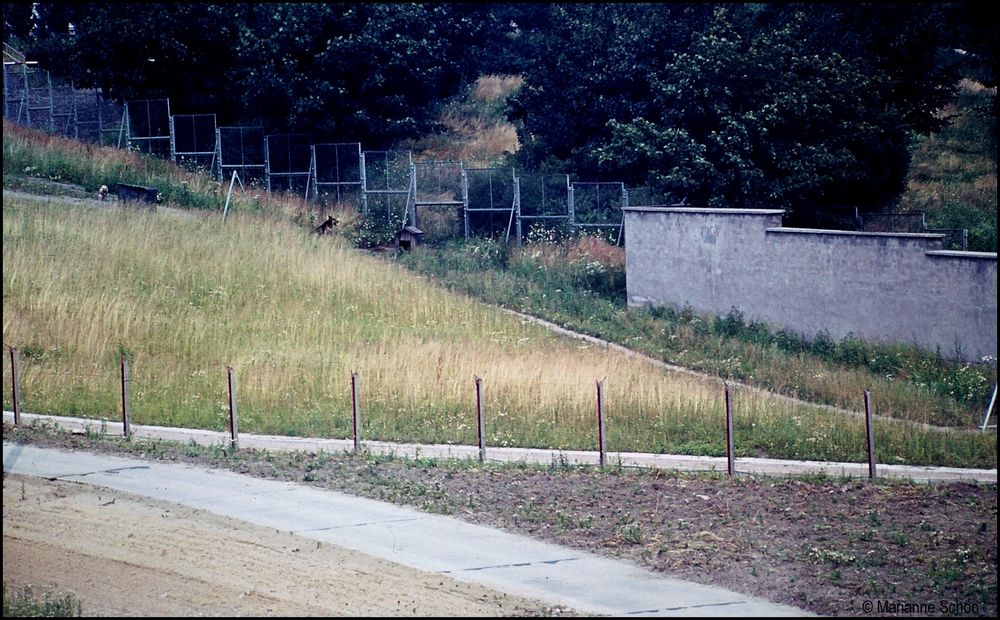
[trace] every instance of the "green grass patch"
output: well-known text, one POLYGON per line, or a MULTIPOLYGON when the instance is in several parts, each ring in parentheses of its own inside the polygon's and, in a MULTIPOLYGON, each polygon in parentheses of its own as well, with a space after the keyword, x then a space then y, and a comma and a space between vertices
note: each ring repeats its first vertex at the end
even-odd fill
POLYGON ((72 594, 64 594, 54 593, 48 590, 38 591, 30 583, 18 588, 11 588, 5 580, 3 587, 3 617, 82 617, 82 603, 72 594))

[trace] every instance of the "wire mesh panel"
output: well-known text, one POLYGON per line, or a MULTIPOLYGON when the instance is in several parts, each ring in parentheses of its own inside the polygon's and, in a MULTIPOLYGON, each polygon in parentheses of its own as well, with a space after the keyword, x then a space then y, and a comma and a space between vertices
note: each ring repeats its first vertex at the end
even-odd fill
POLYGON ((423 161, 413 163, 414 177, 414 190, 416 204, 430 206, 443 205, 452 206, 456 203, 464 204, 463 195, 462 166, 460 162, 454 161, 423 161))
POLYGON ((26 112, 26 118, 24 124, 33 128, 48 132, 53 132, 51 80, 49 71, 32 68, 25 68, 23 76, 25 86, 26 112))
POLYGON ((925 218, 923 213, 907 214, 877 213, 865 213, 858 216, 861 230, 867 232, 901 232, 920 233, 926 230, 925 218))
POLYGON ((277 134, 265 136, 265 158, 267 187, 268 191, 284 191, 306 197, 310 181, 312 154, 308 136, 304 134, 277 134))
POLYGON ((193 169, 213 170, 216 153, 216 114, 200 114, 198 115, 175 115, 170 117, 171 129, 171 143, 172 157, 175 162, 193 169))
POLYGON ((360 207, 363 188, 361 143, 334 143, 312 145, 312 186, 313 198, 324 204, 337 203, 349 203, 360 207))
POLYGON ((105 99, 99 89, 76 89, 74 95, 75 117, 75 137, 80 140, 92 142, 104 145, 118 145, 123 128, 122 123, 124 108, 120 103, 105 99))
POLYGON ((624 184, 619 182, 573 182, 572 187, 572 203, 574 217, 573 222, 576 227, 617 227, 621 226, 622 208, 626 206, 624 184))
POLYGON ((216 144, 217 148, 217 168, 220 181, 230 178, 234 170, 245 184, 253 184, 264 183, 265 175, 265 137, 263 127, 226 126, 217 128, 216 144))
POLYGON ((680 206, 683 200, 679 203, 669 194, 647 186, 627 188, 629 206, 680 206))
POLYGON ((575 182, 571 184, 570 202, 571 224, 575 231, 589 230, 598 232, 609 241, 621 244, 624 227, 623 208, 628 206, 628 197, 622 182, 575 182))
POLYGON ((466 212, 466 237, 470 235, 497 238, 511 235, 516 223, 515 176, 512 168, 465 168, 467 205, 466 212))
POLYGON ((397 217, 401 222, 406 210, 411 188, 411 177, 412 155, 408 149, 398 151, 363 151, 362 156, 363 193, 362 200, 362 209, 365 214, 376 214, 388 218, 397 217))
POLYGON ((61 135, 75 138, 77 134, 76 119, 76 90, 69 84, 60 80, 54 80, 51 85, 52 132, 61 135))
POLYGON ((569 176, 565 174, 518 174, 518 181, 520 218, 522 234, 530 238, 544 231, 554 229, 567 229, 569 220, 569 195, 570 185, 569 176))
POLYGON ((465 212, 466 202, 464 174, 461 162, 453 161, 425 161, 413 163, 413 197, 411 217, 414 225, 423 230, 427 241, 456 237, 462 235, 465 230, 465 212))
POLYGON ((146 153, 157 155, 165 158, 170 156, 171 134, 169 99, 147 100, 130 101, 125 104, 126 136, 128 148, 146 153))
POLYGON ((26 80, 24 75, 26 68, 23 63, 5 63, 3 76, 4 94, 4 118, 9 121, 21 125, 26 124, 27 104, 26 80))

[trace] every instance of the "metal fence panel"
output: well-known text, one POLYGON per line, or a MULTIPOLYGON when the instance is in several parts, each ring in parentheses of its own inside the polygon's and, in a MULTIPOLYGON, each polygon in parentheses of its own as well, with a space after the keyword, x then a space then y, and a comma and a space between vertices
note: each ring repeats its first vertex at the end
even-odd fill
POLYGON ((466 238, 470 235, 492 237, 507 237, 514 233, 516 221, 516 192, 514 171, 510 168, 465 168, 466 187, 465 192, 467 200, 465 215, 466 219, 466 238))
POLYGON ((220 181, 230 178, 234 170, 243 182, 249 184, 263 183, 265 176, 265 137, 263 127, 226 126, 217 128, 217 168, 220 181))
POLYGON ((399 191, 406 192, 410 189, 412 156, 410 151, 363 151, 363 179, 365 192, 390 191, 399 191))
POLYGON ((624 185, 620 182, 573 182, 572 186, 574 225, 578 227, 620 227, 622 219, 622 208, 626 206, 625 201, 624 185))
POLYGON ((312 181, 313 197, 323 203, 350 203, 360 206, 362 201, 363 179, 361 143, 347 143, 317 144, 312 146, 312 181))
POLYGON ((172 156, 175 163, 185 165, 191 168, 202 168, 206 170, 213 170, 217 151, 216 146, 217 135, 215 114, 201 114, 197 115, 175 115, 170 118, 172 156))
POLYGON ((557 217, 568 218, 569 212, 568 199, 569 177, 564 174, 530 174, 518 174, 520 193, 520 202, 522 218, 543 217, 557 217))
POLYGON ((285 191, 301 195, 306 199, 309 186, 312 155, 308 136, 304 134, 277 134, 265 136, 266 179, 268 191, 285 191))
POLYGON ((170 156, 171 130, 169 100, 164 98, 157 100, 148 100, 128 101, 125 106, 127 143, 129 148, 156 155, 166 158, 170 156))

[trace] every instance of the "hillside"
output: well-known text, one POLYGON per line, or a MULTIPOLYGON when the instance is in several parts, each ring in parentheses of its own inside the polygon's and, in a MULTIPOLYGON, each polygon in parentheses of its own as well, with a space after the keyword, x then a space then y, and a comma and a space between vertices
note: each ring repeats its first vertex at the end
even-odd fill
POLYGON ((940 132, 919 140, 912 149, 912 158, 906 189, 900 198, 900 213, 912 214, 925 213, 928 227, 946 229, 966 229, 968 233, 968 249, 974 251, 997 252, 997 138, 996 117, 989 102, 996 99, 996 89, 987 89, 977 82, 962 80, 955 102, 939 113, 951 119, 951 123, 940 132))

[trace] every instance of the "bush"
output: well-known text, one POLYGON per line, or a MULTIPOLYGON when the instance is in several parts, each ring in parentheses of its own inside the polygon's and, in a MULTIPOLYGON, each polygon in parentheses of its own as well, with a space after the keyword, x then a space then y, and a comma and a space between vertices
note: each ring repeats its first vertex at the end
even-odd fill
POLYGON ((9 590, 8 584, 4 581, 3 592, 3 617, 82 617, 82 605, 73 594, 67 594, 57 595, 47 590, 38 595, 31 584, 27 584, 16 590, 9 590))

